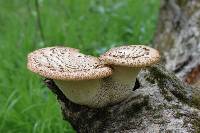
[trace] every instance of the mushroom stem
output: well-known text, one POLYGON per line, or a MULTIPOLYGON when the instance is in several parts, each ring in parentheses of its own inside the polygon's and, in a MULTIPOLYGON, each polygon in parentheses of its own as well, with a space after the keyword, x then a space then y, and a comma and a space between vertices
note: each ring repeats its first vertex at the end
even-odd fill
POLYGON ((73 102, 81 105, 98 106, 95 104, 97 104, 95 100, 93 99, 98 95, 98 91, 101 87, 101 80, 97 79, 92 79, 94 80, 84 80, 76 81, 54 80, 56 84, 61 90, 68 99, 73 102))
POLYGON ((141 69, 141 68, 126 67, 122 66, 112 66, 114 70, 113 69, 113 73, 108 79, 107 77, 107 82, 104 83, 108 84, 104 86, 108 86, 108 89, 107 89, 109 96, 109 103, 116 103, 121 101, 125 99, 131 94, 132 90, 134 87, 137 75, 141 69))
POLYGON ((141 68, 130 67, 118 66, 113 66, 113 68, 114 70, 112 75, 111 76, 112 80, 125 85, 130 85, 132 86, 129 86, 133 88, 136 80, 136 78, 141 69, 141 68))

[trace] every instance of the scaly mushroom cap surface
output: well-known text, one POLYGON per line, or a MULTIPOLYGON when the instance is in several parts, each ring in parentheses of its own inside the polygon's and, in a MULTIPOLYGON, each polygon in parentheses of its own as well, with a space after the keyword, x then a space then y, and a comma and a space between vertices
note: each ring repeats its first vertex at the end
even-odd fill
POLYGON ((29 54, 28 57, 28 61, 27 65, 28 69, 44 77, 60 80, 79 80, 96 79, 106 77, 112 74, 112 69, 102 64, 100 64, 100 60, 98 58, 91 56, 85 55, 79 52, 77 49, 65 47, 46 47, 48 48, 43 48, 35 51, 29 54))
POLYGON ((105 64, 114 65, 124 66, 133 67, 142 67, 149 66, 158 62, 160 58, 159 52, 156 50, 150 47, 142 45, 130 45, 128 46, 123 46, 112 48, 108 51, 100 56, 100 60, 104 61, 105 64))

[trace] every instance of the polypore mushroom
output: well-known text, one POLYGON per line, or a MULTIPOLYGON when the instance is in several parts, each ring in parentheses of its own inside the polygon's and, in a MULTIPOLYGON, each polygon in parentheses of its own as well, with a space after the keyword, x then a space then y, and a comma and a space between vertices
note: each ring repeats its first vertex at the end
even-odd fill
POLYGON ((53 79, 56 84, 61 90, 68 99, 75 103, 92 107, 99 107, 104 106, 108 103, 108 99, 106 95, 104 97, 105 91, 103 85, 103 78, 108 76, 112 74, 112 69, 100 63, 100 61, 98 58, 86 55, 79 53, 76 49, 64 47, 50 47, 46 48, 40 49, 33 52, 28 55, 28 61, 27 65, 28 69, 44 77, 48 78, 53 79))
POLYGON ((135 84, 136 78, 140 70, 144 67, 149 66, 158 62, 160 58, 159 52, 156 50, 147 46, 141 45, 131 45, 127 46, 122 46, 113 48, 108 51, 100 56, 100 60, 101 60, 106 64, 110 65, 113 69, 113 73, 110 78, 110 82, 115 88, 113 89, 109 89, 113 92, 109 92, 111 93, 113 98, 112 101, 119 101, 127 97, 131 92, 135 84))

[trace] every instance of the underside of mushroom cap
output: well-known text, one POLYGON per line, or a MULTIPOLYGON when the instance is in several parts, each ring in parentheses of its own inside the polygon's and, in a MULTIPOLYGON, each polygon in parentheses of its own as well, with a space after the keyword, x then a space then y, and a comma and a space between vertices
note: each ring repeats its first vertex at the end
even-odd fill
POLYGON ((156 50, 150 47, 143 45, 131 45, 127 46, 123 46, 117 47, 111 49, 105 53, 101 55, 99 59, 102 60, 105 64, 114 65, 124 66, 133 67, 142 67, 149 66, 158 62, 160 58, 159 52, 156 50))
POLYGON ((96 79, 106 77, 112 74, 112 70, 108 67, 102 64, 101 64, 99 59, 95 57, 82 54, 77 49, 65 47, 46 47, 48 48, 43 48, 35 51, 29 54, 28 57, 28 61, 27 65, 28 69, 44 77, 45 77, 58 80, 83 80, 96 79))

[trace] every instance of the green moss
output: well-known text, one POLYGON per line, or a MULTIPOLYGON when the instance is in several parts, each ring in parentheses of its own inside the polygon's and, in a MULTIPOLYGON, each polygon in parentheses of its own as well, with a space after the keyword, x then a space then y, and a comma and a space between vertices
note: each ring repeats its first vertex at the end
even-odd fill
POLYGON ((173 100, 173 95, 169 92, 170 91, 165 88, 161 88, 161 92, 163 96, 164 96, 166 100, 170 102, 171 101, 173 100))
POLYGON ((194 128, 195 133, 200 133, 200 116, 199 118, 197 113, 192 113, 194 114, 189 115, 190 120, 185 119, 184 123, 186 124, 191 123, 193 126, 193 130, 194 128))
POLYGON ((170 96, 170 93, 181 101, 187 103, 188 103, 189 99, 187 95, 186 88, 188 88, 188 86, 185 86, 175 75, 175 74, 168 72, 162 65, 158 64, 153 66, 152 65, 149 70, 153 79, 158 85, 161 90, 161 91, 165 91, 161 94, 165 94, 166 91, 167 93, 167 95, 164 95, 166 99, 170 100, 174 99, 172 98, 174 97, 170 96))
POLYGON ((199 109, 200 109, 200 89, 198 88, 193 88, 192 95, 192 100, 191 101, 193 102, 191 102, 193 106, 194 106, 199 109))
POLYGON ((181 114, 178 110, 176 114, 175 113, 175 118, 179 118, 178 119, 183 116, 182 113, 181 114))
POLYGON ((139 95, 137 97, 133 97, 135 98, 133 99, 131 104, 133 105, 129 107, 131 108, 125 110, 128 117, 132 116, 136 114, 138 112, 144 107, 148 106, 149 96, 145 96, 139 95))
POLYGON ((177 0, 178 5, 180 5, 180 7, 183 7, 187 4, 188 0, 177 0))

